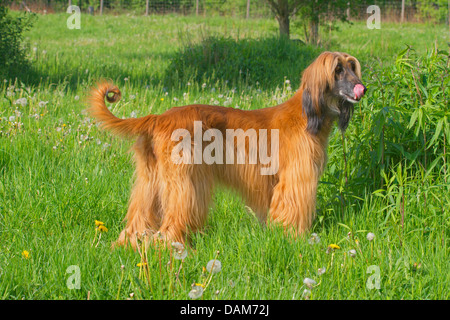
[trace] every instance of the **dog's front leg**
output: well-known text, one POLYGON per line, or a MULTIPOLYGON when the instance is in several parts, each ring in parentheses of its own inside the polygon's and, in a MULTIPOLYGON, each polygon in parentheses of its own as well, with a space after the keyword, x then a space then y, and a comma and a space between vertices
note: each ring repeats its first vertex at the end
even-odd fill
POLYGON ((295 235, 299 235, 310 228, 315 217, 316 198, 318 178, 313 170, 306 170, 300 167, 296 166, 287 170, 280 174, 280 179, 278 183, 275 187, 271 201, 269 213, 269 219, 276 224, 280 224, 288 231, 293 231, 295 235))

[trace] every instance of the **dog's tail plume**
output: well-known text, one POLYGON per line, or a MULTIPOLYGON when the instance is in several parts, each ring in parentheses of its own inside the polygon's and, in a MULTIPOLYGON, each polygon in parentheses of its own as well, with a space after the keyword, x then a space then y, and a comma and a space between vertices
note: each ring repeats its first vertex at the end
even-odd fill
POLYGON ((121 93, 118 87, 107 81, 102 81, 97 86, 92 89, 89 99, 90 106, 89 113, 102 123, 102 128, 108 129, 119 135, 138 135, 146 132, 150 133, 152 125, 156 116, 154 114, 139 118, 135 118, 121 119, 113 115, 106 105, 105 98, 110 103, 114 103, 119 101, 121 97, 121 93))

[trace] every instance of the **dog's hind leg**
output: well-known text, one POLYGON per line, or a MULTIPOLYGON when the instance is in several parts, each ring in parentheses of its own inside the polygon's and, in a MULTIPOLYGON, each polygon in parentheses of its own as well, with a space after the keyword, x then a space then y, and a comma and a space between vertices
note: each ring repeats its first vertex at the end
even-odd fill
POLYGON ((146 231, 149 235, 156 232, 160 228, 161 212, 161 206, 158 191, 159 193, 156 159, 153 154, 151 148, 151 144, 147 138, 139 138, 134 148, 135 150, 136 171, 135 172, 136 178, 130 199, 127 214, 125 218, 126 223, 126 227, 121 233, 115 245, 123 245, 129 243, 135 248, 136 242, 146 231))
POLYGON ((165 168, 160 168, 160 180, 162 189, 160 193, 163 214, 161 228, 160 226, 158 237, 166 242, 171 241, 185 242, 189 232, 195 232, 202 228, 206 220, 213 189, 213 178, 211 169, 204 165, 178 165, 166 163, 165 168))

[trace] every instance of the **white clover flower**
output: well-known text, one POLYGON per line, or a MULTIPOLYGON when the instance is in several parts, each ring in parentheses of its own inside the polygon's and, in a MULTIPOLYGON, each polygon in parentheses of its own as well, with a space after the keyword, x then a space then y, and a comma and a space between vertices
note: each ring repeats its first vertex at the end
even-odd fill
POLYGON ((211 273, 217 273, 221 271, 221 262, 219 260, 213 259, 215 260, 211 260, 207 263, 206 270, 211 273))
POLYGON ((10 116, 9 119, 10 122, 14 122, 16 118, 15 116, 10 116))
POLYGON ((289 86, 285 89, 288 91, 291 91, 292 90, 291 86, 289 86))
POLYGON ((206 83, 203 83, 202 85, 202 89, 206 88, 207 84, 206 86, 206 83))
POLYGON ((368 241, 370 241, 374 240, 375 236, 375 234, 370 232, 366 235, 368 236, 366 237, 368 241))
POLYGON ((320 242, 320 238, 316 233, 312 233, 310 239, 309 238, 308 243, 312 245, 316 244, 320 242))
POLYGON ((285 82, 286 84, 290 84, 290 80, 285 80, 285 82))
POLYGON ((353 258, 354 257, 355 257, 357 253, 355 249, 352 249, 348 251, 349 256, 353 258))
POLYGON ((326 272, 326 268, 324 266, 323 268, 319 268, 318 270, 318 274, 319 276, 324 274, 326 272))
POLYGON ((79 96, 77 94, 74 98, 75 100, 79 100, 79 96))
POLYGON ((317 284, 318 283, 314 280, 309 278, 305 278, 303 281, 303 282, 307 287, 311 289, 313 286, 317 284))
POLYGON ((192 299, 196 299, 200 298, 203 294, 203 287, 200 285, 194 285, 188 295, 192 299))
POLYGON ((179 102, 179 99, 175 97, 172 99, 177 102, 178 100, 179 102))
POLYGON ((137 115, 136 111, 132 111, 130 115, 131 118, 136 118, 137 116, 137 115))

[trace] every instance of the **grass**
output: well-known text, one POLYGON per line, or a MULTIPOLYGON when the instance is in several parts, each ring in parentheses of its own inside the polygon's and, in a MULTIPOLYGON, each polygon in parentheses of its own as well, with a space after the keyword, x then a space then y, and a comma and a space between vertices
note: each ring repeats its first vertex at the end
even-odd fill
MULTIPOLYGON (((276 21, 166 16, 137 17, 131 16, 82 17, 81 31, 66 29, 67 14, 40 16, 34 28, 28 34, 33 69, 1 83, 0 119, 0 298, 9 299, 187 299, 193 283, 207 284, 202 299, 315 299, 448 299, 449 267, 448 255, 449 213, 448 155, 444 153, 440 171, 432 170, 421 161, 409 162, 404 159, 387 163, 362 176, 367 164, 356 157, 362 142, 351 137, 366 137, 365 145, 377 144, 368 116, 382 110, 379 100, 371 91, 356 113, 347 134, 348 164, 342 160, 343 144, 337 131, 330 138, 328 166, 319 186, 317 219, 311 231, 298 240, 288 239, 277 226, 261 226, 238 197, 228 190, 217 190, 207 224, 202 232, 194 235, 186 260, 175 260, 172 251, 150 246, 146 255, 122 248, 111 251, 110 246, 122 229, 133 175, 130 148, 132 141, 119 139, 99 129, 83 111, 86 107, 84 100, 90 86, 100 77, 112 78, 122 90, 123 100, 112 108, 115 114, 122 117, 162 112, 173 106, 195 103, 224 103, 230 100, 230 106, 251 109, 274 105, 293 94, 284 79, 291 80, 293 89, 299 84, 299 75, 279 74, 279 83, 272 84, 237 81, 233 84, 209 77, 200 82, 187 80, 164 83, 167 69, 188 39, 197 44, 208 36, 222 36, 237 39, 256 39, 277 34, 276 21), (211 277, 202 269, 210 259, 221 260, 222 270, 211 277), (380 289, 369 289, 366 283, 372 283, 370 265, 379 267, 380 289), (80 289, 70 289, 67 284, 74 279, 70 266, 79 267, 80 289), (95 220, 101 220, 109 230, 99 235, 95 230, 95 220), (314 279, 317 284, 308 293, 304 278, 314 279), (311 244, 308 240, 316 233, 321 241, 311 244), (365 239, 368 232, 376 234, 373 242, 365 239), (333 251, 326 249, 332 243, 341 247, 333 251), (318 275, 318 268, 326 268, 325 274, 318 275), (30 252, 27 259, 21 254, 24 250, 30 252), (145 257, 147 266, 138 267, 145 257), (351 257, 350 250, 356 250, 356 257, 351 257)), ((420 56, 436 46, 446 49, 446 26, 382 24, 382 30, 367 30, 362 22, 325 33, 323 49, 348 51, 363 61, 364 81, 376 86, 373 76, 389 73, 405 43, 415 48, 420 56)), ((437 147, 439 155, 448 145, 444 138, 437 147)), ((384 81, 380 88, 388 88, 384 81)))

